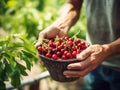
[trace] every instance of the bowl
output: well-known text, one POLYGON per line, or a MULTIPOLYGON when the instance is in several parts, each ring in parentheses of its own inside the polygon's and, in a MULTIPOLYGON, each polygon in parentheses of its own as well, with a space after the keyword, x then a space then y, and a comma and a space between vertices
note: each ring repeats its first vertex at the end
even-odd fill
POLYGON ((53 60, 52 58, 48 58, 43 55, 39 54, 40 59, 43 63, 47 69, 50 74, 51 78, 56 81, 63 82, 69 82, 74 81, 78 79, 79 79, 79 77, 71 78, 66 78, 63 74, 64 71, 69 69, 67 69, 67 65, 71 63, 79 62, 79 61, 75 59, 63 60, 53 60))

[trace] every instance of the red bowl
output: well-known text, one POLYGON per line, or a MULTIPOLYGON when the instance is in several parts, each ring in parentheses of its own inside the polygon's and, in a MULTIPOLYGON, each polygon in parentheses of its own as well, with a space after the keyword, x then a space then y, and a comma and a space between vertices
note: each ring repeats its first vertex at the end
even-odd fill
POLYGON ((67 69, 67 65, 71 63, 79 62, 79 61, 75 59, 61 60, 53 60, 52 58, 48 58, 43 55, 41 55, 39 54, 40 59, 44 64, 50 74, 51 78, 54 80, 61 82, 69 82, 74 81, 78 79, 79 79, 79 77, 75 78, 66 78, 63 74, 64 71, 69 69, 67 69))

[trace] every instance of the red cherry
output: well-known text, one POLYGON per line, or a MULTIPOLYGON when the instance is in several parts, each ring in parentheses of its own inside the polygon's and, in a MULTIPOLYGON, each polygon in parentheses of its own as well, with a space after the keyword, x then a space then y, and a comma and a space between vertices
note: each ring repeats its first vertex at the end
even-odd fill
POLYGON ((62 55, 62 59, 66 59, 68 58, 64 55, 62 55))
POLYGON ((56 60, 58 58, 56 54, 54 54, 51 56, 53 57, 51 58, 56 60))
POLYGON ((76 46, 72 46, 72 50, 75 51, 76 51, 77 47, 76 49, 76 46))
POLYGON ((57 51, 56 47, 55 49, 54 47, 51 52, 53 54, 55 54, 57 51))
POLYGON ((61 52, 60 51, 56 51, 58 52, 56 53, 59 58, 61 56, 61 52))
POLYGON ((73 57, 76 58, 77 52, 78 51, 73 51, 72 54, 73 57))
POLYGON ((39 53, 42 53, 42 46, 38 46, 37 49, 39 53))
POLYGON ((67 39, 70 41, 71 41, 75 40, 72 38, 67 39))
POLYGON ((62 48, 62 45, 60 45, 56 48, 59 50, 63 49, 62 48))
POLYGON ((70 58, 71 60, 72 56, 71 53, 67 52, 69 53, 66 54, 67 58, 70 58))
POLYGON ((72 41, 68 41, 68 43, 71 47, 73 44, 73 42, 72 41))
POLYGON ((64 54, 65 56, 68 52, 69 51, 64 51, 63 55, 64 54))
POLYGON ((54 39, 53 38, 48 41, 50 42, 54 42, 54 39))
POLYGON ((46 52, 48 52, 49 48, 47 47, 43 50, 46 52))
POLYGON ((64 53, 65 50, 63 49, 59 50, 62 52, 60 53, 64 53))
POLYGON ((86 45, 82 45, 81 48, 83 50, 87 48, 87 46, 86 45))
POLYGON ((80 49, 77 49, 77 54, 78 54, 82 51, 80 49))
POLYGON ((56 44, 54 42, 50 42, 49 45, 51 47, 56 48, 56 44))
POLYGON ((49 58, 51 58, 51 54, 49 53, 48 52, 45 56, 49 58))
POLYGON ((63 40, 62 38, 58 38, 60 39, 58 40, 60 44, 64 41, 63 40))
POLYGON ((81 45, 85 45, 85 42, 83 41, 82 40, 81 45))
POLYGON ((79 43, 77 45, 78 47, 82 47, 80 46, 83 44, 79 43))
POLYGON ((62 60, 62 58, 58 58, 57 60, 62 60))
POLYGON ((78 38, 76 41, 77 44, 81 42, 80 38, 79 40, 78 38))

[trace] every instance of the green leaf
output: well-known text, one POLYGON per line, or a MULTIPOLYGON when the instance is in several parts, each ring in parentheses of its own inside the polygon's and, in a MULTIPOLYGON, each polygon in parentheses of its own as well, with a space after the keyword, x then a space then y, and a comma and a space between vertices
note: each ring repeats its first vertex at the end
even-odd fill
POLYGON ((16 52, 12 53, 14 52, 6 51, 6 55, 7 54, 11 57, 16 57, 16 52))
POLYGON ((14 48, 15 49, 16 48, 23 47, 23 43, 21 42, 12 42, 10 43, 9 44, 9 48, 14 48))
POLYGON ((26 68, 25 66, 18 63, 16 64, 18 65, 16 65, 18 69, 23 70, 27 69, 26 68))
POLYGON ((34 53, 32 54, 36 54, 36 50, 35 46, 30 43, 30 41, 28 41, 28 40, 24 35, 20 38, 24 43, 24 49, 28 51, 29 52, 34 53))
POLYGON ((23 50, 22 51, 26 57, 27 56, 28 58, 32 58, 36 56, 32 55, 34 54, 27 51, 23 50))
POLYGON ((18 63, 17 62, 17 67, 20 72, 20 74, 25 75, 23 76, 27 76, 28 75, 25 70, 26 70, 26 67, 25 66, 18 63))
POLYGON ((32 62, 30 58, 26 56, 23 52, 19 52, 19 57, 20 59, 25 61, 27 66, 27 70, 28 68, 30 71, 32 64, 32 62))
POLYGON ((17 70, 16 70, 12 73, 11 78, 11 83, 14 87, 18 87, 21 83, 20 78, 20 72, 17 70))
POLYGON ((34 64, 29 60, 31 59, 28 59, 24 62, 26 62, 27 68, 29 70, 31 70, 31 66, 34 64))
POLYGON ((16 66, 15 57, 10 56, 12 57, 8 58, 9 59, 9 63, 10 63, 12 69, 15 69, 16 66))
POLYGON ((21 70, 21 74, 25 76, 27 76, 28 75, 26 71, 25 70, 21 70))

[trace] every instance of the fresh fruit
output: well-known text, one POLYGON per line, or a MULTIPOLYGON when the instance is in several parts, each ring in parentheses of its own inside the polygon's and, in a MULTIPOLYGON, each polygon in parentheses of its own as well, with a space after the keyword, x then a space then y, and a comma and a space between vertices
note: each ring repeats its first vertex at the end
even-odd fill
POLYGON ((89 44, 86 42, 78 38, 66 37, 61 37, 63 38, 55 37, 57 38, 48 39, 50 40, 46 39, 42 41, 44 42, 39 46, 38 45, 37 49, 39 53, 39 54, 43 55, 48 58, 51 58, 55 60, 67 60, 71 59, 76 58, 76 55, 80 53, 88 47, 89 47, 89 44))

